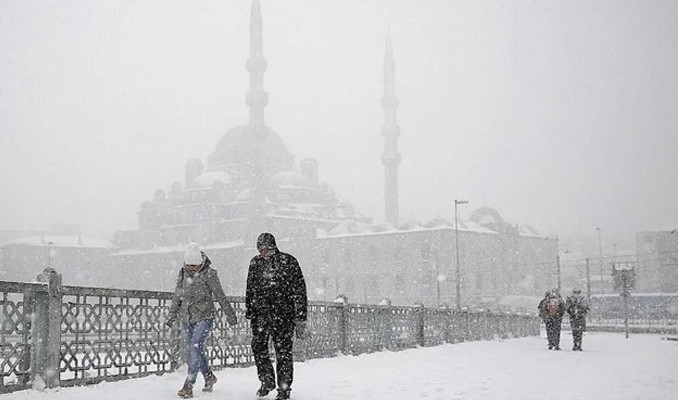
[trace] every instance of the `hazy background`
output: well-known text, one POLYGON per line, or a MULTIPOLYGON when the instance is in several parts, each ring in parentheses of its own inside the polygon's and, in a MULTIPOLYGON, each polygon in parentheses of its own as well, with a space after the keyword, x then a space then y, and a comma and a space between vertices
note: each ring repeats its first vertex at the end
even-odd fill
MULTIPOLYGON (((678 227, 678 129, 678 1, 479 1, 343 0, 329 1, 263 1, 264 51, 269 66, 264 85, 271 99, 266 110, 267 124, 282 136, 297 160, 312 156, 320 161, 320 178, 374 221, 383 221, 382 108, 384 42, 389 25, 395 54, 399 125, 401 221, 453 218, 455 197, 472 203, 459 209, 463 218, 482 204, 496 208, 508 222, 530 224, 544 234, 596 236, 596 225, 607 235, 630 236, 638 231, 678 227)), ((110 236, 111 231, 135 228, 140 204, 183 178, 184 163, 191 158, 206 160, 224 131, 249 120, 244 98, 249 84, 245 64, 249 50, 250 1, 0 1, 0 229, 44 229, 54 223, 79 223, 86 234, 110 236)))

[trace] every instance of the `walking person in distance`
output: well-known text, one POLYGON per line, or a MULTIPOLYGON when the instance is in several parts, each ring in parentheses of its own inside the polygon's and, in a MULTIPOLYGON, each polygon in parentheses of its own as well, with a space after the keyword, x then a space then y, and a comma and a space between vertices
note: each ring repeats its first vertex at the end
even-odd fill
POLYGON ((590 308, 590 306, 587 300, 582 294, 580 289, 575 288, 570 296, 567 296, 565 308, 569 316, 573 339, 573 351, 582 351, 582 346, 583 333, 586 328, 586 316, 590 308))
POLYGON ((262 233, 258 238, 256 243, 259 254, 251 259, 248 272, 246 292, 246 318, 251 319, 252 337, 251 343, 258 375, 261 385, 256 394, 259 397, 264 397, 277 387, 276 400, 289 400, 293 378, 293 336, 302 337, 306 329, 307 309, 307 295, 305 281, 297 259, 291 255, 278 250, 274 236, 270 233, 262 233), (268 340, 272 339, 275 352, 276 365, 275 374, 269 353, 268 340))
POLYGON ((538 307, 540 316, 545 323, 549 350, 561 350, 560 345, 560 338, 562 319, 565 312, 565 305, 558 289, 553 289, 546 293, 544 298, 540 302, 538 307))

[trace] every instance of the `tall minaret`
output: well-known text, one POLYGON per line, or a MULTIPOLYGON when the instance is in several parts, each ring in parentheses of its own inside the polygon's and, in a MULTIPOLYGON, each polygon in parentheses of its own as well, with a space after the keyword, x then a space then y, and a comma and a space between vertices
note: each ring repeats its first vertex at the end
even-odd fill
POLYGON ((401 158, 400 154, 397 147, 397 140, 400 134, 400 130, 396 123, 396 111, 398 107, 399 101, 395 94, 395 65, 391 43, 390 28, 387 34, 384 62, 384 96, 382 99, 382 105, 385 115, 384 125, 382 128, 382 135, 385 139, 384 153, 382 156, 382 163, 385 168, 385 221, 397 226, 399 222, 398 168, 401 158))
POLYGON ((250 110, 250 122, 249 126, 255 148, 254 155, 251 165, 251 180, 252 200, 250 204, 250 220, 249 227, 253 236, 258 232, 266 230, 265 206, 266 202, 265 183, 265 166, 259 146, 265 139, 265 127, 264 109, 268 102, 268 95, 263 88, 263 76, 268 64, 263 56, 263 24, 259 0, 253 0, 251 8, 250 27, 250 56, 246 64, 246 68, 250 75, 250 89, 246 96, 246 102, 250 110))
POLYGON ((246 102, 250 110, 250 124, 253 134, 264 134, 261 128, 265 125, 264 114, 264 109, 268 102, 268 95, 263 88, 263 75, 267 68, 267 62, 263 55, 263 27, 260 4, 258 0, 253 0, 251 8, 250 29, 250 56, 246 64, 246 68, 250 75, 250 89, 246 96, 246 102))

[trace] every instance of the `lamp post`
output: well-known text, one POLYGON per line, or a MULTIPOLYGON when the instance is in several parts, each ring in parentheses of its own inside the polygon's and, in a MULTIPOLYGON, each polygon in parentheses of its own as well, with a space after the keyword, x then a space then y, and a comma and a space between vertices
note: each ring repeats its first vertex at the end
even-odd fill
POLYGON ((616 255, 617 243, 614 243, 613 246, 613 250, 612 263, 614 264, 616 261, 616 255))
POLYGON ((51 241, 49 241, 47 245, 48 250, 47 259, 47 268, 50 269, 51 269, 51 261, 52 249, 52 245, 55 244, 51 241))
POLYGON ((455 244, 456 266, 456 298, 457 308, 460 309, 461 307, 461 277, 459 255, 458 232, 458 205, 464 204, 468 204, 468 201, 455 199, 454 201, 455 209, 455 244))
POLYGON ((440 283, 442 278, 440 274, 438 265, 437 261, 435 262, 434 263, 434 267, 436 275, 436 279, 437 299, 437 306, 440 306, 441 302, 441 294, 440 283))
POLYGON ((602 248, 601 231, 600 227, 595 227, 598 232, 598 238, 599 254, 600 276, 601 290, 601 294, 604 294, 603 270, 602 248))

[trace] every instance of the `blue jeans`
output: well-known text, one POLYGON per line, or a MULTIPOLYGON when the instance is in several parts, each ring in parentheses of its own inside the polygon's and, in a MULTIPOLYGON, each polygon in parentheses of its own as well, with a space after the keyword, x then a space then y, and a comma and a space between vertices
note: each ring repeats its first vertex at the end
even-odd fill
POLYGON ((206 339, 213 326, 213 319, 207 319, 192 323, 188 323, 184 324, 185 334, 187 347, 188 369, 188 375, 184 384, 194 385, 199 371, 205 376, 210 370, 207 356, 205 355, 204 346, 206 339))

